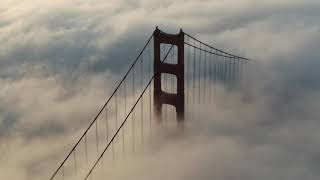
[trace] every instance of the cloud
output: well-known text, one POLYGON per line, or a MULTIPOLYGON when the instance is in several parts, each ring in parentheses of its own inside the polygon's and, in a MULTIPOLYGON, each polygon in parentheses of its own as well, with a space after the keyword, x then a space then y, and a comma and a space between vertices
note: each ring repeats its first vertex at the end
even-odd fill
POLYGON ((215 46, 258 61, 249 76, 250 82, 245 92, 222 92, 217 98, 215 108, 201 107, 202 114, 197 114, 196 118, 189 122, 184 138, 175 140, 163 136, 164 140, 159 142, 162 146, 155 151, 150 149, 156 155, 148 155, 134 159, 141 162, 140 166, 134 167, 130 162, 125 168, 129 171, 121 178, 157 178, 166 175, 168 179, 302 179, 319 179, 318 151, 319 147, 317 130, 320 125, 318 121, 319 93, 319 41, 320 25, 318 21, 319 12, 319 2, 315 0, 303 1, 291 0, 256 2, 248 0, 234 1, 191 1, 179 0, 151 1, 147 0, 133 1, 125 0, 108 2, 101 0, 84 1, 80 0, 70 1, 59 0, 48 2, 38 0, 32 1, 5 0, 0 2, 0 153, 0 179, 40 179, 47 178, 89 123, 110 94, 125 71, 141 49, 156 25, 167 32, 176 33, 181 27, 187 32, 215 46))

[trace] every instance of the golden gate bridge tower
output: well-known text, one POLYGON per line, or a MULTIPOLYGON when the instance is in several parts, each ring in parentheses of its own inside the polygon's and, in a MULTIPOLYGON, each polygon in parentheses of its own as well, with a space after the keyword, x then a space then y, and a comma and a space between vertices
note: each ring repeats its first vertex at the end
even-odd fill
POLYGON ((170 120, 180 126, 187 120, 193 120, 189 116, 194 115, 198 105, 209 105, 213 104, 216 92, 221 88, 226 91, 238 90, 245 86, 247 67, 252 60, 232 54, 214 47, 180 30, 179 34, 169 34, 162 31, 157 27, 151 35, 142 49, 102 107, 51 176, 49 180, 59 180, 78 179, 82 180, 93 179, 105 179, 117 160, 122 156, 128 156, 128 154, 135 154, 139 149, 143 149, 148 142, 152 143, 154 130, 160 122, 164 124, 170 120), (170 116, 173 118, 168 118, 168 105, 172 105, 170 116), (167 78, 168 74, 172 78, 167 78))
POLYGON ((185 98, 184 89, 184 34, 181 28, 179 34, 174 35, 165 33, 161 31, 157 27, 154 33, 154 70, 155 74, 154 83, 154 98, 155 114, 160 120, 162 113, 162 104, 169 104, 175 107, 177 115, 177 121, 184 121, 184 111, 185 113, 184 106, 184 96, 185 98), (177 64, 172 64, 161 61, 160 56, 160 47, 161 43, 173 45, 177 47, 177 64), (164 73, 171 74, 176 76, 177 82, 177 94, 165 92, 162 90, 161 75, 164 73))

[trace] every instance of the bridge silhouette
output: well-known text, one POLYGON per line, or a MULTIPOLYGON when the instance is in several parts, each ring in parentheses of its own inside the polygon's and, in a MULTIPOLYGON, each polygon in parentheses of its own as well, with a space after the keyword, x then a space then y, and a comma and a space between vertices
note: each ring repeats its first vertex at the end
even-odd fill
POLYGON ((156 28, 111 95, 98 113, 50 178, 50 180, 65 179, 99 179, 106 176, 123 158, 143 150, 153 139, 159 126, 171 126, 178 129, 183 129, 184 121, 194 118, 197 105, 202 104, 210 105, 214 102, 215 94, 219 87, 229 90, 236 90, 245 86, 246 66, 253 60, 228 53, 203 42, 181 30, 178 34, 168 34, 156 28))

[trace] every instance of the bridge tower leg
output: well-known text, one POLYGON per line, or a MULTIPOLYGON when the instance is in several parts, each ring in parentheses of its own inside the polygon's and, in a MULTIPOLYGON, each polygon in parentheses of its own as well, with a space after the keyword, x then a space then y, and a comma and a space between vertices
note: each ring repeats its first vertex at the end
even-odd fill
POLYGON ((183 122, 185 109, 184 108, 184 34, 181 28, 180 34, 167 34, 163 32, 157 28, 154 32, 154 71, 155 75, 154 82, 154 104, 155 114, 159 121, 161 120, 162 108, 162 104, 169 104, 175 107, 177 115, 178 122, 183 122), (160 47, 161 43, 176 45, 178 52, 178 64, 171 64, 163 62, 160 58, 160 47), (161 74, 165 73, 171 74, 176 76, 177 82, 177 93, 175 94, 165 92, 161 90, 161 74))

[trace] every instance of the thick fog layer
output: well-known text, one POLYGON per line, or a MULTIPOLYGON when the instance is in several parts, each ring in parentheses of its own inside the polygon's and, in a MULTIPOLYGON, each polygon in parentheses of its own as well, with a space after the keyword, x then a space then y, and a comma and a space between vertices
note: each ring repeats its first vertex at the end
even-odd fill
POLYGON ((239 0, 214 1, 168 0, 161 1, 151 0, 130 1, 132 0, 109 1, 99 0, 57 0, 53 1, 31 0, 1 0, 0 5, 0 174, 0 179, 24 180, 49 178, 70 149, 109 96, 156 26, 169 33, 177 33, 180 28, 206 42, 227 51, 256 60, 255 70, 249 73, 250 82, 245 92, 221 92, 213 106, 198 107, 202 112, 188 121, 184 135, 177 138, 159 138, 159 146, 145 155, 127 163, 121 179, 218 179, 233 180, 266 179, 315 180, 320 178, 319 160, 320 138, 319 106, 320 102, 319 68, 320 26, 320 3, 315 0, 301 1, 293 0, 261 1, 239 0))

